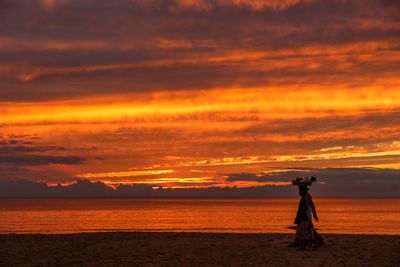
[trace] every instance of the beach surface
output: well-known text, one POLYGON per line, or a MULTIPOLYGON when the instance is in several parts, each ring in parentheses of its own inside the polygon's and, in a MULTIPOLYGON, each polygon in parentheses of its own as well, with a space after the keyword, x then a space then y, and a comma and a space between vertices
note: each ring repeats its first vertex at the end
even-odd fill
POLYGON ((36 234, 6 234, 0 235, 0 266, 400 266, 400 235, 339 235, 329 234, 323 235, 326 245, 316 250, 299 250, 288 247, 295 235, 287 234, 243 234, 211 233, 167 233, 145 232, 112 232, 107 233, 57 234, 50 235, 36 234))

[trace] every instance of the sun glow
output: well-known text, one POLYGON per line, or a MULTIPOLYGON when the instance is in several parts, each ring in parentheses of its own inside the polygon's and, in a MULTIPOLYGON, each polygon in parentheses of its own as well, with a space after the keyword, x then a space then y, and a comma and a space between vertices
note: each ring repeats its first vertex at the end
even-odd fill
POLYGON ((95 173, 87 173, 78 175, 77 177, 82 178, 86 178, 88 179, 106 177, 111 178, 126 177, 143 176, 152 175, 169 174, 175 172, 172 170, 142 170, 138 171, 131 171, 115 172, 95 173))

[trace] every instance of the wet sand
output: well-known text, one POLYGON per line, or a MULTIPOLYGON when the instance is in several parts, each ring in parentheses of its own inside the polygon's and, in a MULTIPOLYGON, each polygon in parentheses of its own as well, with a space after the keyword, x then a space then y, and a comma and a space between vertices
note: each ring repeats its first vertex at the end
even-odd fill
POLYGON ((0 235, 0 266, 400 266, 400 236, 378 235, 322 235, 325 239, 325 246, 316 250, 303 251, 287 247, 295 236, 286 234, 236 234, 214 233, 131 233, 119 232, 117 233, 93 233, 50 235, 40 235, 10 234, 0 235))

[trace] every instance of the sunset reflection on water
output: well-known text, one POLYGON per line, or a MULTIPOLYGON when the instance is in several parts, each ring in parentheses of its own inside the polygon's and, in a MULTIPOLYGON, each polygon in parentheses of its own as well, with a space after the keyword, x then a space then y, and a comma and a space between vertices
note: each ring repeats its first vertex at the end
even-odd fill
MULTIPOLYGON (((109 231, 169 231, 210 232, 259 233, 293 233, 286 227, 292 225, 297 207, 298 199, 294 198, 287 199, 0 199, 0 233, 67 233, 109 231)), ((374 234, 400 234, 400 199, 321 199, 315 198, 320 221, 315 224, 321 233, 374 234)))

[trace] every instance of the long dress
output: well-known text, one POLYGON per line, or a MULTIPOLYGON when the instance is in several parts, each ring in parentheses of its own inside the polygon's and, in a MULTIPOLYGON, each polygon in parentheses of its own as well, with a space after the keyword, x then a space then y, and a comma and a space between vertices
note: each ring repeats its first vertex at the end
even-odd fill
POLYGON ((312 213, 314 218, 317 218, 317 215, 315 206, 310 193, 307 193, 308 209, 309 215, 308 230, 312 236, 312 238, 314 245, 319 247, 319 246, 323 245, 323 239, 316 230, 313 225, 311 213, 312 213))
POLYGON ((290 246, 305 248, 309 246, 314 247, 318 247, 322 245, 323 241, 322 237, 318 234, 313 225, 312 220, 311 213, 313 213, 316 218, 316 212, 314 204, 311 195, 307 193, 302 195, 300 200, 296 217, 293 223, 297 224, 296 231, 296 237, 294 243, 290 246))

